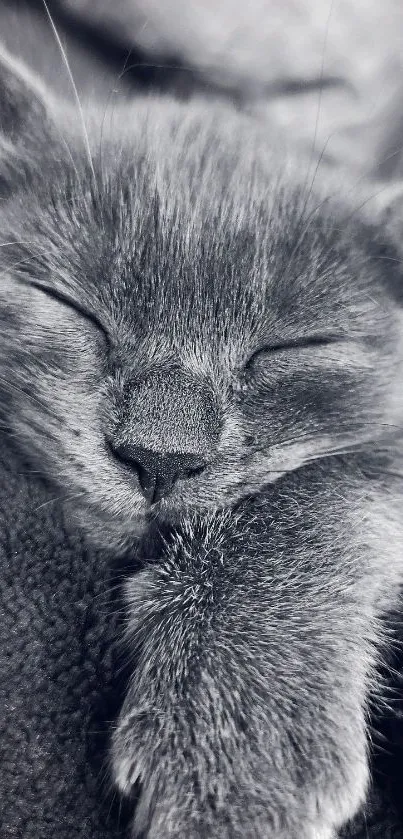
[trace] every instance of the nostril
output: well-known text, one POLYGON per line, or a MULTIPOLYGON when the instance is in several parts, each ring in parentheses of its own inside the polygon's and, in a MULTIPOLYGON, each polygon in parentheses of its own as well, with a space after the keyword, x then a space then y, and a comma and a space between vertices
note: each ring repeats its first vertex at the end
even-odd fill
POLYGON ((195 477, 202 473, 205 469, 207 464, 206 465, 206 461, 203 461, 197 466, 190 468, 189 468, 181 475, 178 477, 183 477, 190 478, 195 477))
POLYGON ((150 503, 154 503, 171 492, 177 480, 195 477, 203 472, 208 462, 199 454, 188 452, 160 452, 131 443, 115 444, 109 441, 109 447, 114 456, 124 464, 134 469, 137 475, 140 488, 144 496, 150 503))
POLYGON ((116 444, 111 440, 107 440, 107 447, 114 458, 118 460, 123 464, 129 467, 134 465, 134 459, 132 455, 132 451, 130 445, 126 444, 116 444))

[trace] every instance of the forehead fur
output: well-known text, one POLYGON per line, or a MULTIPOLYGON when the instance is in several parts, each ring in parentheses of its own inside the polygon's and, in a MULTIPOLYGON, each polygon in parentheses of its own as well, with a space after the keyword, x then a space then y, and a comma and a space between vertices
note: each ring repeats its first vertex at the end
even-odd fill
POLYGON ((204 471, 178 483, 169 498, 161 501, 161 518, 230 505, 309 460, 379 436, 400 411, 401 352, 393 290, 400 282, 400 264, 383 230, 333 194, 335 187, 287 158, 251 119, 217 105, 145 98, 131 107, 84 115, 88 139, 75 112, 47 110, 45 139, 34 133, 10 156, 6 149, 0 164, 4 200, 0 201, 0 251, 3 379, 11 407, 6 419, 56 481, 81 494, 76 512, 86 531, 119 542, 144 524, 148 509, 133 474, 112 457, 107 441, 163 451, 194 451, 195 439, 209 460, 204 471), (265 353, 247 365, 257 351, 295 341, 299 347, 285 353, 265 353), (214 442, 205 429, 214 418, 214 442))
MULTIPOLYGON (((374 230, 338 199, 328 201, 321 177, 313 189, 308 189, 308 169, 304 172, 277 150, 272 151, 263 129, 227 108, 149 99, 110 114, 88 113, 86 119, 91 151, 89 159, 82 125, 71 115, 58 115, 58 127, 47 144, 38 145, 25 159, 8 161, 8 178, 15 172, 14 194, 0 209, 4 241, 25 242, 26 260, 21 257, 21 245, 16 246, 18 270, 31 273, 38 280, 70 292, 91 308, 101 305, 108 330, 113 333, 134 322, 136 343, 149 333, 164 335, 173 346, 191 341, 211 345, 230 334, 244 343, 287 339, 315 333, 341 333, 362 328, 362 314, 366 315, 365 329, 377 332, 377 306, 372 303, 385 284, 376 261, 367 259, 374 246, 374 230)), ((0 256, 9 263, 11 245, 0 256)))

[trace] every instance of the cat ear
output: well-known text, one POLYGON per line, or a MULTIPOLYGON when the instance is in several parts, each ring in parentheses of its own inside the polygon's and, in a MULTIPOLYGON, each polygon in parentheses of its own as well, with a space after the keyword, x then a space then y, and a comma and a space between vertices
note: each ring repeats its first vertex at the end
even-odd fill
POLYGON ((48 111, 51 97, 42 84, 23 63, 13 57, 0 44, 0 140, 3 145, 9 146, 13 149, 21 144, 28 146, 44 135, 49 124, 48 111))

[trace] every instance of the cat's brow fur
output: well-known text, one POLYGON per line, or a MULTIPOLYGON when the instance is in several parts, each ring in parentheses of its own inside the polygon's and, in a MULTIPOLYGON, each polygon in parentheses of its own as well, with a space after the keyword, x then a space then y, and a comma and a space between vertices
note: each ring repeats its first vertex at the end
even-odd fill
POLYGON ((363 213, 319 176, 313 186, 306 166, 270 150, 263 129, 227 108, 202 102, 185 105, 152 97, 107 113, 85 112, 90 152, 77 113, 55 102, 46 107, 39 91, 27 91, 27 78, 4 56, 0 66, 0 185, 1 355, 2 423, 17 436, 24 451, 72 498, 65 506, 91 539, 121 551, 133 545, 145 568, 128 583, 128 640, 137 655, 137 666, 113 741, 113 773, 122 791, 142 784, 133 835, 222 839, 329 839, 362 803, 367 783, 366 713, 382 637, 381 616, 396 600, 402 572, 401 470, 402 281, 396 232, 371 211, 363 213), (208 464, 203 472, 177 482, 171 494, 150 510, 141 493, 135 472, 112 456, 110 446, 127 442, 164 452, 187 451, 203 454, 208 464))

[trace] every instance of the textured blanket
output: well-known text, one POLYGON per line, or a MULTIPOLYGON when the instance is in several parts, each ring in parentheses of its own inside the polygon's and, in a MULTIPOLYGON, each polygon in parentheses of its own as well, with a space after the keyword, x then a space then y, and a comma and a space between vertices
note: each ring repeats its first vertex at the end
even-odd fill
POLYGON ((67 533, 54 492, 10 452, 2 449, 0 460, 0 839, 115 839, 122 834, 117 827, 125 821, 108 793, 106 751, 108 722, 114 719, 119 698, 116 675, 122 668, 114 658, 114 638, 118 635, 112 559, 87 549, 77 534, 67 533))

